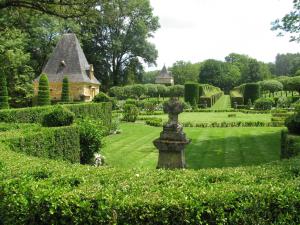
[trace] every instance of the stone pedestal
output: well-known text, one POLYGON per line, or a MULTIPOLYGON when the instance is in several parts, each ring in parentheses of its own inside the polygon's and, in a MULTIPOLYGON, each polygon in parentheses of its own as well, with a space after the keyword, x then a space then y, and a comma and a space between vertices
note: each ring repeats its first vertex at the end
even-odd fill
POLYGON ((159 151, 159 156, 158 161, 157 168, 165 168, 170 169, 181 168, 185 168, 185 156, 184 149, 186 145, 190 142, 186 137, 183 131, 182 127, 178 122, 178 114, 183 111, 183 105, 177 99, 173 98, 164 105, 164 112, 169 114, 169 120, 167 124, 163 126, 163 130, 160 134, 160 137, 153 142, 155 146, 159 151))

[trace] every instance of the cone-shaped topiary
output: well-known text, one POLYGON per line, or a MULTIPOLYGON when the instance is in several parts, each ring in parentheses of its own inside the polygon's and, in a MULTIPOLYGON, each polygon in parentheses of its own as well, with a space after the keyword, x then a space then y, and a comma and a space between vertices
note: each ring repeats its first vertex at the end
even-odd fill
POLYGON ((69 86, 69 82, 68 77, 64 77, 62 85, 62 89, 61 100, 63 102, 69 102, 70 100, 69 86))
POLYGON ((6 79, 4 75, 5 74, 0 73, 0 109, 5 109, 9 108, 8 99, 8 95, 6 79))
POLYGON ((38 95, 37 104, 40 106, 49 105, 51 104, 50 99, 50 93, 48 79, 47 75, 43 73, 40 78, 39 82, 39 86, 38 95))

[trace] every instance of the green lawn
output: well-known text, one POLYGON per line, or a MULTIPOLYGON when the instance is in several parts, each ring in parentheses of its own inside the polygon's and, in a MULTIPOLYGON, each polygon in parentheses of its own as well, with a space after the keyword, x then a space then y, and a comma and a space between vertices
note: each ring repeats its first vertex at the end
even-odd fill
MULTIPOLYGON (((185 128, 184 130, 192 141, 190 145, 186 148, 186 160, 188 168, 198 169, 202 168, 219 167, 232 167, 250 165, 254 165, 268 162, 279 159, 280 149, 280 132, 281 128, 270 128, 265 128, 185 128)), ((109 166, 124 168, 155 168, 157 162, 158 152, 151 142, 160 135, 162 128, 152 127, 141 124, 126 123, 121 125, 122 133, 117 135, 113 135, 105 138, 106 145, 102 150, 103 153, 109 166)))
MULTIPOLYGON (((219 112, 215 113, 211 112, 184 112, 179 115, 179 121, 183 123, 186 122, 196 122, 194 123, 201 122, 222 122, 247 121, 252 121, 271 122, 271 114, 247 114, 239 112, 219 112), (228 117, 228 114, 236 114, 236 117, 228 117)), ((162 115, 152 115, 149 117, 155 117, 162 118, 164 122, 168 120, 168 116, 166 113, 162 115)))
POLYGON ((223 109, 230 109, 231 107, 230 96, 228 95, 223 95, 211 108, 212 109, 220 110, 223 109))

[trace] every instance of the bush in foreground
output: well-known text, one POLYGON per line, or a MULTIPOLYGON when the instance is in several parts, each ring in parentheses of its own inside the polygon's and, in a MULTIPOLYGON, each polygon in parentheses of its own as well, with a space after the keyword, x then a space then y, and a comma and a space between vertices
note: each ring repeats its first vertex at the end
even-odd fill
POLYGON ((132 104, 125 104, 124 106, 123 119, 124 121, 129 122, 135 122, 137 119, 139 114, 139 110, 138 107, 132 104))
POLYGON ((254 108, 258 110, 271 110, 272 106, 274 103, 274 101, 270 98, 261 98, 257 99, 254 103, 254 108))
POLYGON ((109 96, 102 92, 100 92, 94 97, 93 102, 110 102, 111 100, 111 98, 109 96))
POLYGON ((53 127, 68 126, 72 124, 75 118, 75 114, 69 110, 61 106, 57 106, 59 107, 54 108, 54 110, 44 115, 42 122, 42 125, 46 127, 53 127))

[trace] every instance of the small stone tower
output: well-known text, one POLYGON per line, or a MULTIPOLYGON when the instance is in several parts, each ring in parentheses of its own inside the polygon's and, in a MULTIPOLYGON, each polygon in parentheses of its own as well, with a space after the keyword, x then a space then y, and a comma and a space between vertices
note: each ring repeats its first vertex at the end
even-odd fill
POLYGON ((155 83, 158 84, 162 84, 170 86, 170 85, 174 85, 174 79, 171 74, 171 73, 167 71, 165 64, 164 66, 157 77, 156 76, 155 83))

